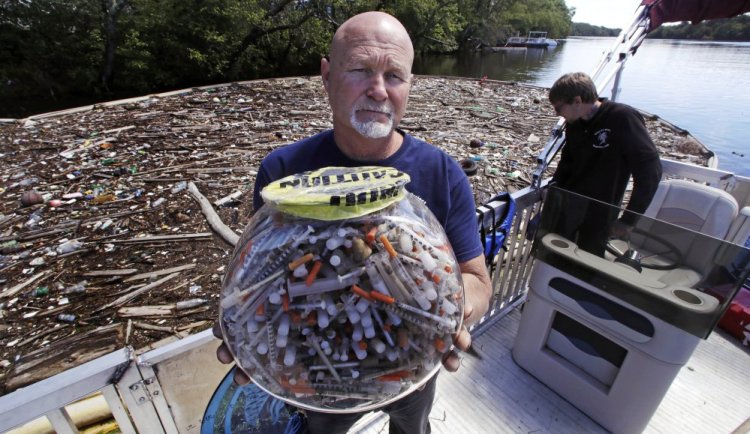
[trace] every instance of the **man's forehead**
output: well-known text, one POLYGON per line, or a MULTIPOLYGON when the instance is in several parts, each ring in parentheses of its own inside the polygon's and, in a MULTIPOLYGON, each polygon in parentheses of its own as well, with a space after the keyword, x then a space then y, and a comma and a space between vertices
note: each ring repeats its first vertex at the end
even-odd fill
POLYGON ((362 63, 373 64, 384 64, 390 67, 396 67, 408 70, 409 58, 406 53, 393 50, 380 50, 372 47, 364 46, 358 46, 347 51, 341 59, 342 64, 362 63))
POLYGON ((342 65, 349 65, 353 63, 385 64, 390 67, 395 67, 409 71, 413 60, 413 56, 408 48, 393 42, 383 42, 370 39, 369 40, 361 39, 357 40, 351 39, 337 46, 332 47, 331 54, 332 60, 342 65))

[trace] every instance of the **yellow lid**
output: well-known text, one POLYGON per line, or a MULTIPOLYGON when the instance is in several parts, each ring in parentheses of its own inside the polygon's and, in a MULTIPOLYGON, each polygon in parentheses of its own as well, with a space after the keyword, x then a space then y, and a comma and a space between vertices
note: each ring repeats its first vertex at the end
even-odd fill
POLYGON ((295 216, 328 221, 360 217, 382 209, 404 197, 405 191, 403 187, 410 181, 409 175, 391 167, 364 166, 360 167, 328 167, 289 176, 270 183, 260 192, 266 203, 272 204, 281 211, 295 216))

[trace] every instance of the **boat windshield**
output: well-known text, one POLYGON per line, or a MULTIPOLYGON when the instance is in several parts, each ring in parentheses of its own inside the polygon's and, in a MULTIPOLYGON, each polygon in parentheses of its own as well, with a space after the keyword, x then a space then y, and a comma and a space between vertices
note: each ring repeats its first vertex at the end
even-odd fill
MULTIPOLYGON (((619 237, 610 236, 618 218, 623 217, 623 209, 554 187, 547 192, 534 244, 534 254, 536 258, 616 298, 700 338, 707 338, 729 305, 731 300, 747 279, 750 268, 750 249, 664 221, 635 214, 632 230, 619 237)), ((732 221, 726 222, 727 231, 732 221)))

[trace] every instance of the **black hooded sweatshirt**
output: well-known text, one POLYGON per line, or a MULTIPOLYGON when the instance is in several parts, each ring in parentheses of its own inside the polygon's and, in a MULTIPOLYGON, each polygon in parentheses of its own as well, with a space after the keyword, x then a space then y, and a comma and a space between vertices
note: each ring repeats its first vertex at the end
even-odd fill
MULTIPOLYGON (((648 133, 643 116, 633 108, 624 104, 604 100, 595 114, 590 120, 580 120, 566 125, 566 134, 567 142, 562 151, 559 164, 552 180, 561 188, 620 207, 629 178, 632 174, 634 184, 627 210, 642 214, 647 208, 657 189, 662 173, 658 152, 648 133)), ((627 213, 621 219, 632 226, 635 217, 627 213)))

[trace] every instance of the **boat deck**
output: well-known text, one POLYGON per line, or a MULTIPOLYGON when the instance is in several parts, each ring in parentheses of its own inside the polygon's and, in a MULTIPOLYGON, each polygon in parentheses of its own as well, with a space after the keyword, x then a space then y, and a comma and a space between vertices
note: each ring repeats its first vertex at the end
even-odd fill
MULTIPOLYGON (((511 350, 521 316, 519 310, 515 309, 474 340, 474 346, 482 356, 482 360, 466 356, 462 362, 462 368, 455 374, 441 373, 438 380, 438 392, 431 416, 432 433, 603 433, 607 431, 557 394, 516 365, 511 356, 511 350)), ((700 343, 688 363, 682 368, 644 433, 750 433, 750 348, 741 346, 739 341, 720 330, 715 330, 707 340, 700 343)), ((375 434, 387 432, 387 416, 379 413, 361 421, 352 429, 353 433, 375 434)))

